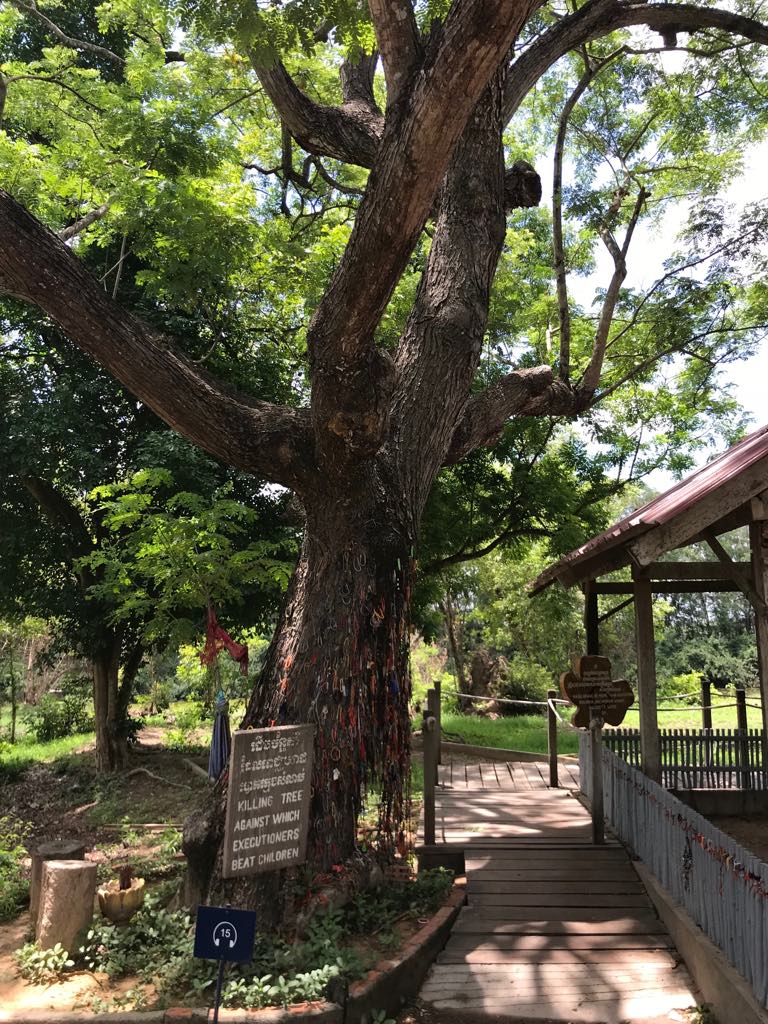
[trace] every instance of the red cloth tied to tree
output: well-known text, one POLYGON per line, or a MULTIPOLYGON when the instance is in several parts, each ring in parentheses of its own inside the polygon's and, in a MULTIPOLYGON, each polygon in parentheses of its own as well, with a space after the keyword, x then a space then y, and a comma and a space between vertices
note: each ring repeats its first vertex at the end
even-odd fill
POLYGON ((206 643, 200 655, 201 663, 206 666, 211 666, 215 661, 220 651, 225 649, 235 661, 239 663, 241 673, 247 676, 248 668, 248 647, 233 640, 225 630, 219 625, 212 605, 209 604, 206 634, 206 643))

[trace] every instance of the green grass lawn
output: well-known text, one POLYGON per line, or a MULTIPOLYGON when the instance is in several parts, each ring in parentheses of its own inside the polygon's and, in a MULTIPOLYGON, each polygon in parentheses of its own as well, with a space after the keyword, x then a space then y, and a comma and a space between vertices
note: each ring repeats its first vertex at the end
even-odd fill
MULTIPOLYGON (((442 726, 445 739, 453 739, 449 734, 461 737, 461 741, 470 744, 538 753, 547 753, 547 717, 536 715, 527 715, 504 717, 493 720, 469 715, 442 713, 442 726)), ((578 753, 578 740, 576 732, 559 725, 558 730, 558 753, 578 753)))
MULTIPOLYGON (((702 729, 702 711, 693 709, 679 702, 659 700, 658 726, 662 729, 702 729)), ((712 726, 716 729, 737 729, 737 720, 734 696, 713 695, 712 726)), ((747 711, 748 725, 750 729, 761 729, 762 725, 759 694, 747 694, 747 711)), ((639 714, 636 697, 635 703, 628 711, 621 727, 627 728, 639 728, 639 714)))
MULTIPOLYGON (((510 716, 492 720, 480 717, 443 712, 442 725, 445 740, 454 738, 444 734, 453 734, 468 744, 539 753, 547 753, 547 724, 545 716, 533 715, 510 716)), ((663 729, 702 729, 701 711, 675 702, 662 700, 659 704, 658 725, 663 729)), ((713 729, 735 729, 737 724, 735 702, 735 697, 718 695, 713 697, 713 729)), ((576 732, 564 726, 558 725, 558 753, 578 753, 578 740, 576 732)), ((747 707, 749 728, 759 729, 763 726, 759 707, 747 707)), ((636 705, 628 711, 622 726, 628 728, 639 728, 639 713, 636 705)), ((747 704, 758 704, 760 695, 747 695, 747 704)), ((564 718, 570 717, 569 710, 561 706, 560 711, 564 718)))
POLYGON ((95 742, 95 733, 84 733, 40 743, 33 740, 24 739, 12 745, 7 745, 0 748, 0 776, 4 775, 15 776, 34 763, 50 763, 70 755, 75 751, 95 742))

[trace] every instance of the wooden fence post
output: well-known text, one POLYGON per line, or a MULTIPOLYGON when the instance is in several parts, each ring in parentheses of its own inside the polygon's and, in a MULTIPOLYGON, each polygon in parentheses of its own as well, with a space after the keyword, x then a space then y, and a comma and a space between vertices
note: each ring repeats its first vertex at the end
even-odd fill
POLYGON ((749 759, 748 725, 745 688, 736 688, 737 718, 737 727, 739 734, 736 746, 738 763, 740 768, 738 775, 740 789, 746 789, 751 788, 751 775, 749 759))
POLYGON ((437 758, 436 765, 442 765, 442 738, 441 715, 441 679, 438 678, 433 681, 433 687, 435 695, 433 714, 436 720, 436 733, 437 739, 436 743, 437 751, 437 758))
POLYGON ((547 692, 548 744, 549 766, 549 786, 556 789, 559 785, 558 774, 557 747, 557 722, 553 702, 558 696, 558 691, 550 688, 547 692))
POLYGON ((712 730, 711 692, 711 684, 708 678, 702 677, 701 683, 702 721, 703 730, 712 730))
POLYGON ((594 845, 602 845, 605 841, 604 804, 603 793, 602 758, 602 720, 597 709, 590 709, 590 743, 592 791, 591 795, 592 839, 594 845))
POLYGON ((427 692, 427 708, 428 716, 434 719, 435 723, 433 740, 434 760, 434 784, 437 785, 439 757, 439 711, 437 694, 434 688, 430 688, 427 692))
POLYGON ((423 715, 422 733, 423 747, 424 777, 424 845, 435 845, 435 793, 437 770, 435 737, 436 721, 427 708, 423 715))

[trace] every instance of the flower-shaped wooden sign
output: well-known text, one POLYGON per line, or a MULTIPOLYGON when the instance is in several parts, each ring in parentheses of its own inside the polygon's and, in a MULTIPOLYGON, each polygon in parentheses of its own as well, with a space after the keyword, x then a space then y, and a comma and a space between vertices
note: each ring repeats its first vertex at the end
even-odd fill
POLYGON ((627 680, 622 679, 612 680, 611 664, 608 658, 595 655, 574 656, 572 670, 562 675, 560 681, 561 692, 565 698, 578 707, 572 723, 578 727, 589 727, 590 709, 595 709, 609 725, 618 726, 623 720, 627 710, 634 703, 634 695, 627 680))

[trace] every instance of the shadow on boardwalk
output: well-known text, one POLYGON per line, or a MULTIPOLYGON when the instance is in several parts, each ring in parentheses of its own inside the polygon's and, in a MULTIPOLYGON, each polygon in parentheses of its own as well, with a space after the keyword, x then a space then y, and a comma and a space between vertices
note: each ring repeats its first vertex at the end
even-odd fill
MULTIPOLYGON (((587 812, 568 789, 549 789, 538 765, 502 764, 475 770, 446 766, 441 771, 436 800, 437 839, 465 848, 468 903, 459 916, 447 944, 426 979, 412 1020, 425 1024, 457 1024, 474 1021, 527 1021, 579 1024, 671 1024, 688 1021, 697 1001, 692 983, 624 848, 613 838, 597 848, 591 844, 591 824, 587 812)), ((566 783, 572 788, 576 778, 569 773, 566 783)))

